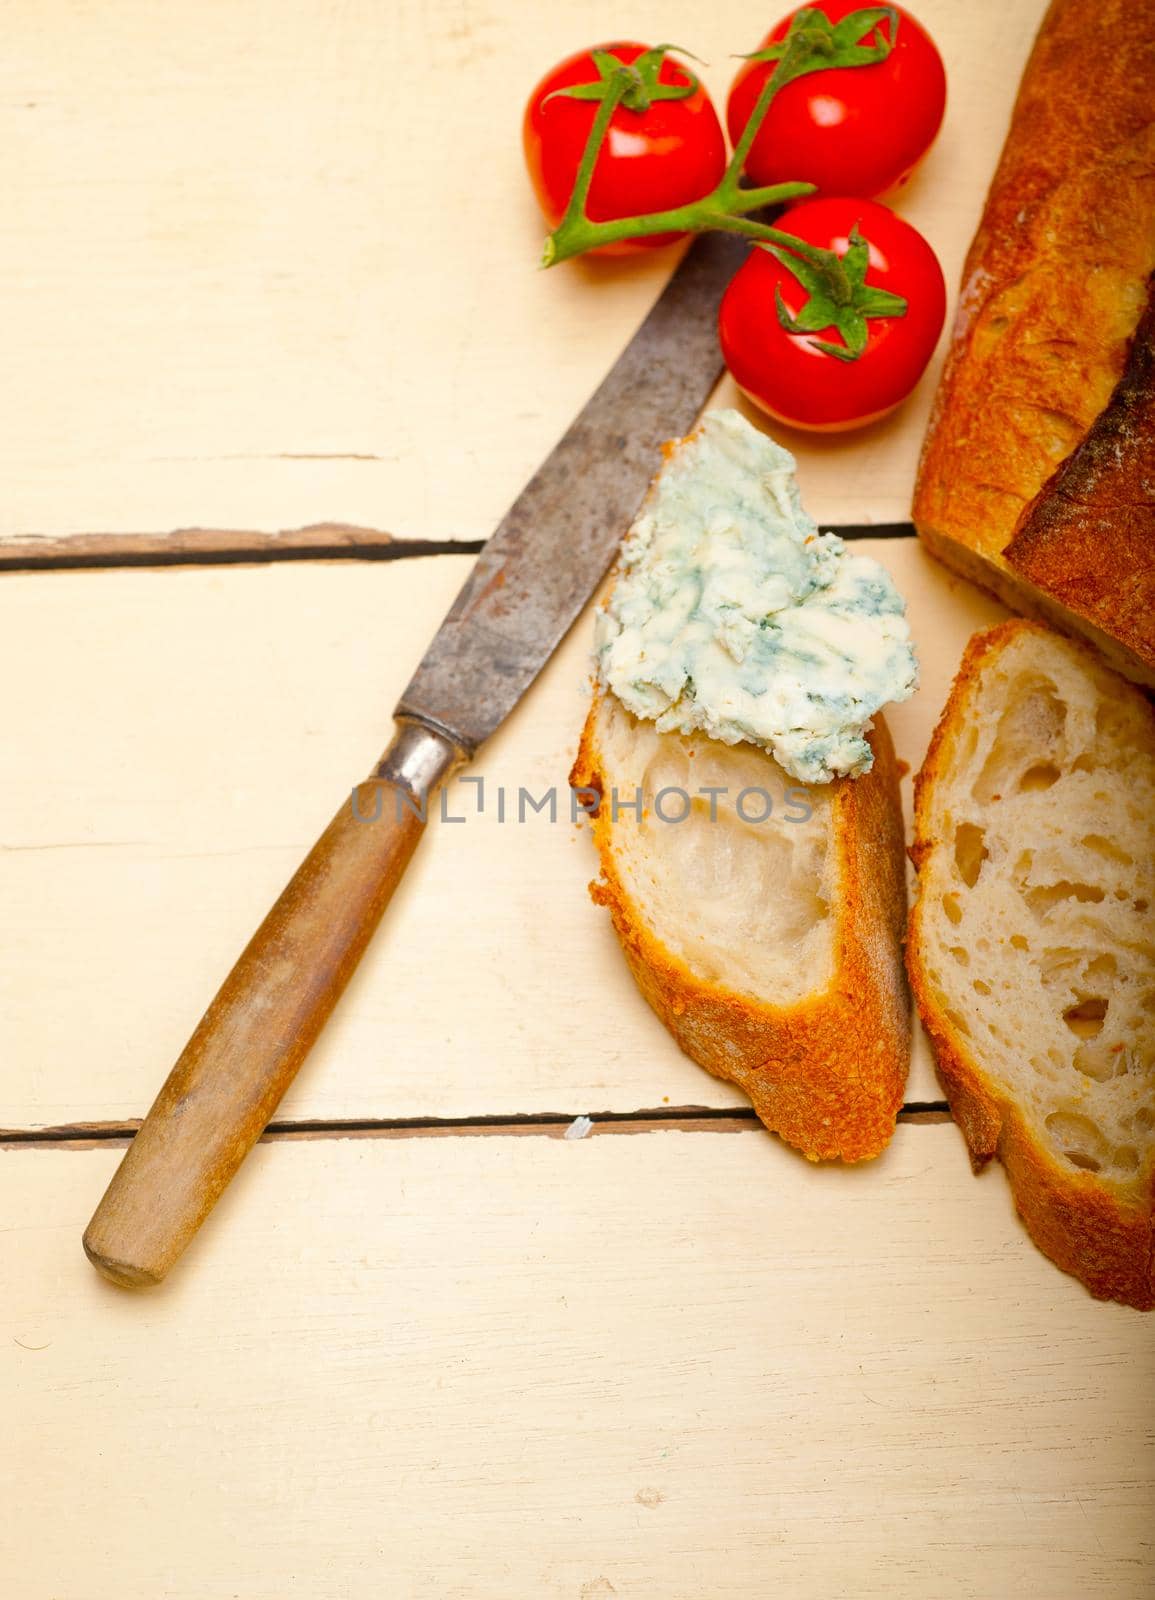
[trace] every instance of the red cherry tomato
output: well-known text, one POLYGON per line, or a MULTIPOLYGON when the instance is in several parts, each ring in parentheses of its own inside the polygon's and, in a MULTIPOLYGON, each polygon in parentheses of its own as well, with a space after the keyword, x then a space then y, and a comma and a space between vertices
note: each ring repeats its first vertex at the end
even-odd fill
POLYGON ((767 250, 755 248, 729 285, 720 308, 719 330, 723 355, 731 375, 750 399, 774 418, 794 426, 815 431, 837 431, 863 425, 895 408, 913 389, 934 351, 944 321, 946 300, 943 274, 931 247, 912 226, 878 203, 862 199, 831 198, 804 202, 785 214, 775 225, 783 231, 844 257, 855 226, 870 248, 864 284, 899 295, 908 301, 905 315, 867 318, 867 346, 859 358, 850 362, 817 349, 815 339, 842 346, 843 338, 833 326, 811 333, 789 333, 780 321, 774 292, 778 290, 792 319, 799 316, 808 292, 767 250))
MULTIPOLYGON (((825 194, 877 196, 905 181, 935 139, 945 111, 946 81, 942 60, 930 36, 905 9, 895 6, 899 21, 893 49, 884 61, 863 66, 830 68, 790 81, 775 97, 753 143, 745 165, 746 174, 758 187, 788 180, 808 180, 825 194)), ((731 140, 736 144, 774 63, 746 63, 739 72, 728 96, 727 119, 731 140)), ((835 23, 861 7, 860 0, 815 0, 814 6, 835 23)), ((794 11, 769 32, 760 49, 786 36, 794 11)))
MULTIPOLYGON (((585 211, 592 221, 604 221, 668 209, 702 198, 719 183, 726 165, 725 141, 714 106, 700 85, 685 99, 655 100, 642 112, 619 106, 614 112, 593 173, 585 211)), ((550 95, 559 88, 598 81, 599 72, 590 52, 581 52, 560 63, 540 82, 531 95, 524 115, 523 140, 528 171, 539 202, 551 230, 557 225, 566 209, 598 105, 594 102, 550 95)), ((622 241, 604 246, 590 254, 618 255, 663 245, 682 235, 670 234, 622 241)), ((662 62, 658 82, 683 85, 690 79, 687 70, 668 57, 662 62)), ((646 48, 638 43, 615 43, 600 47, 627 64, 634 61, 646 48)))

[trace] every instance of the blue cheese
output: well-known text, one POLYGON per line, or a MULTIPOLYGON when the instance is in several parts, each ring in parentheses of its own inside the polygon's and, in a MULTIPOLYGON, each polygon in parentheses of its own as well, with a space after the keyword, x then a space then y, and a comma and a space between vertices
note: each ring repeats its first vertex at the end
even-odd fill
POLYGON ((659 731, 703 732, 729 745, 747 741, 767 751, 791 776, 810 785, 867 772, 874 758, 866 737, 874 713, 887 702, 907 699, 916 688, 917 670, 902 598, 883 566, 853 553, 834 534, 820 534, 801 506, 791 455, 732 411, 712 412, 668 460, 623 544, 618 577, 595 625, 600 680, 636 716, 654 721, 659 731))

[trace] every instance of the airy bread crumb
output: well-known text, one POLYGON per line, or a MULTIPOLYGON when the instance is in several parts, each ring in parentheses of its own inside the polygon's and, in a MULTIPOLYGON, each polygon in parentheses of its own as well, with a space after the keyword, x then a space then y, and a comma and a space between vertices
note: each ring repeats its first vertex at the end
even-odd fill
MULTIPOLYGON (((901 812, 894 750, 881 716, 870 735, 874 764, 866 775, 803 789, 766 754, 750 745, 728 746, 699 733, 660 733, 601 690, 596 691, 570 781, 602 795, 592 829, 603 869, 592 896, 608 907, 631 970, 644 996, 686 1053, 711 1073, 740 1085, 767 1126, 814 1159, 862 1160, 879 1154, 893 1134, 909 1063, 909 1008, 899 945, 906 912, 901 812), (662 821, 662 791, 690 798, 684 821, 662 821)), ((686 809, 681 799, 666 798, 666 816, 686 809)))
POLYGON ((1006 1164, 1020 1210, 1040 1247, 1098 1295, 1149 1308, 1154 1302, 1152 1259, 1155 1174, 1155 715, 1143 696, 1100 664, 1089 651, 1035 624, 1015 620, 976 637, 970 645, 916 786, 915 858, 920 886, 908 943, 911 977, 954 1109, 978 1165, 997 1153, 1006 1164))

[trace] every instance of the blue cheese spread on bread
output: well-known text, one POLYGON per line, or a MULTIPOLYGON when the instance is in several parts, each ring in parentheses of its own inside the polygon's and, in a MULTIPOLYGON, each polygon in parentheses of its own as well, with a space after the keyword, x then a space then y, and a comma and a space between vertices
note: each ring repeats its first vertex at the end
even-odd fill
POLYGON ((866 736, 873 716, 886 702, 907 699, 916 688, 917 670, 902 598, 882 565, 852 553, 834 534, 821 534, 801 506, 791 455, 731 409, 708 414, 698 429, 672 451, 624 542, 616 581, 597 618, 595 646, 601 682, 636 716, 653 721, 659 731, 702 732, 729 745, 747 741, 767 751, 791 776, 809 785, 866 772, 874 759, 866 736))

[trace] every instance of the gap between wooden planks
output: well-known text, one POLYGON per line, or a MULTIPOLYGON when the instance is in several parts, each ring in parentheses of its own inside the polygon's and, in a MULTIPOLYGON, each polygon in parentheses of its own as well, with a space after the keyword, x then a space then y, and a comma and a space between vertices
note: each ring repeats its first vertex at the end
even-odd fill
MULTIPOLYGON (((338 525, 319 525, 275 535, 200 529, 174 530, 171 534, 118 536, 113 546, 104 535, 76 534, 60 540, 44 540, 28 545, 0 543, 0 572, 60 571, 105 568, 244 565, 288 561, 388 561, 420 556, 480 553, 486 540, 403 540, 378 530, 349 528, 338 525)), ((839 526, 833 530, 846 540, 914 537, 914 527, 908 522, 839 526)))
MULTIPOLYGON (((633 1112, 541 1113, 513 1117, 481 1114, 472 1117, 335 1120, 317 1122, 272 1120, 262 1136, 262 1142, 307 1139, 520 1136, 563 1138, 576 1117, 586 1114, 593 1125, 585 1136, 666 1131, 735 1133, 764 1130, 753 1109, 696 1107, 656 1107, 633 1112)), ((140 1118, 127 1123, 104 1122, 74 1123, 54 1128, 0 1130, 0 1150, 32 1146, 55 1149, 126 1148, 139 1127, 140 1118)), ((932 1125, 953 1121, 946 1101, 905 1103, 896 1120, 903 1125, 932 1125)))
POLYGON ((175 529, 171 533, 115 536, 79 533, 56 539, 0 542, 0 572, 70 570, 74 569, 208 565, 218 566, 293 560, 394 560, 417 555, 476 554, 484 547, 485 540, 406 540, 382 531, 336 524, 319 524, 274 534, 246 531, 175 529))

